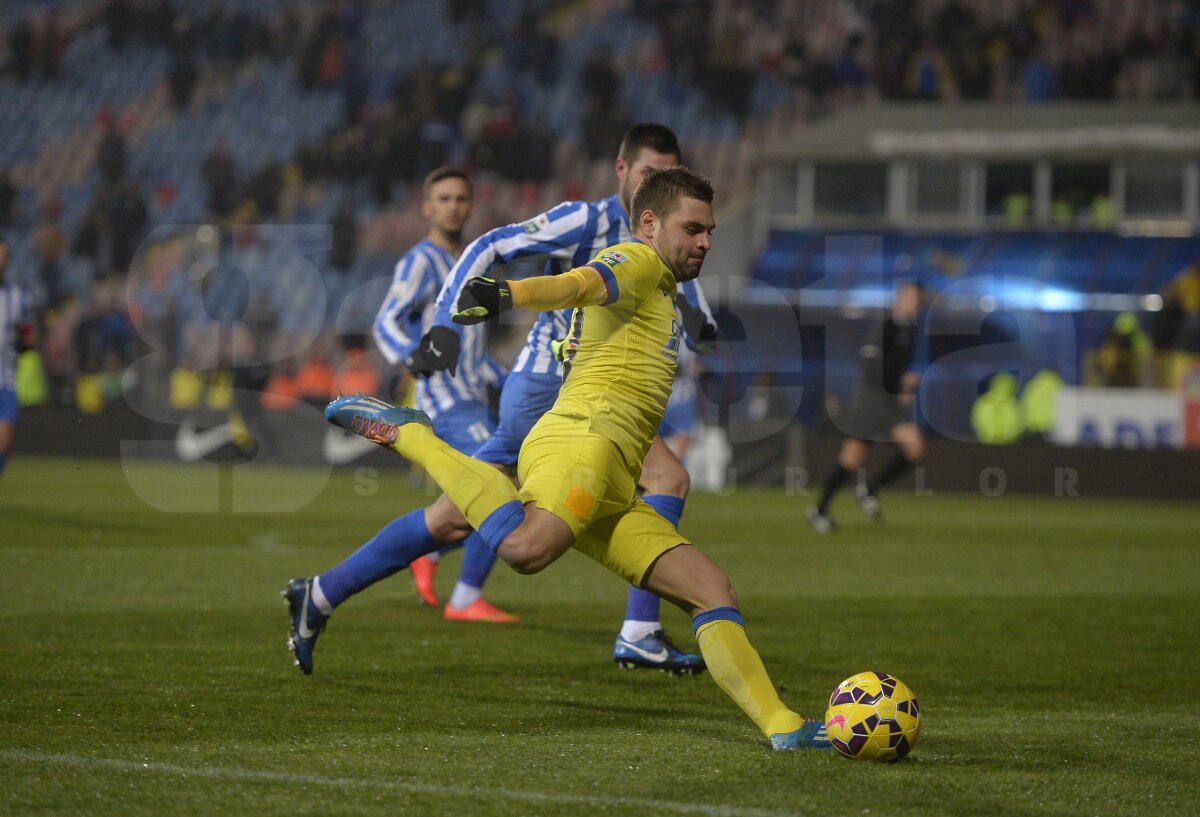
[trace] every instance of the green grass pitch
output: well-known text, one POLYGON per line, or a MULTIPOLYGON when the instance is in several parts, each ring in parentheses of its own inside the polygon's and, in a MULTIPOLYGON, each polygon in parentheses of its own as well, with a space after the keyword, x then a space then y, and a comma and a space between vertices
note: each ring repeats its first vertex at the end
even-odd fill
MULTIPOLYGON (((761 489, 692 497, 682 527, 731 574, 751 637, 790 706, 819 718, 832 687, 855 671, 879 668, 914 687, 926 715, 921 739, 908 761, 883 767, 816 753, 772 754, 763 738, 706 675, 691 680, 615 669, 610 651, 623 609, 624 589, 605 571, 573 552, 539 576, 521 577, 498 564, 488 597, 525 617, 517 627, 451 624, 416 603, 403 573, 341 607, 317 647, 315 675, 302 677, 285 649, 286 614, 278 593, 288 578, 326 570, 395 516, 426 501, 399 473, 280 471, 17 457, 12 458, 0 488, 0 812, 9 815, 731 815, 1151 815, 1200 813, 1195 767, 1200 667, 1200 515, 1194 505, 1069 498, 884 495, 885 527, 870 528, 847 497, 834 507, 842 529, 827 540, 811 535, 803 521, 804 498, 761 489), (209 499, 216 513, 165 512, 162 506, 209 499)), ((687 620, 673 608, 664 618, 682 646, 694 646, 687 620)), ((459 562, 450 556, 438 580, 446 594, 459 562)))

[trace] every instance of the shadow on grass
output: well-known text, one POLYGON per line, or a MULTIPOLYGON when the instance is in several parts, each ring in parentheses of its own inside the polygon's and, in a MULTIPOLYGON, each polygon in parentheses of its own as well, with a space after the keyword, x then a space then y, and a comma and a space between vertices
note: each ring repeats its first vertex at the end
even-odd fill
POLYGON ((113 516, 95 517, 83 516, 75 512, 69 514, 61 511, 45 511, 31 508, 11 507, 5 509, 4 514, 6 524, 18 525, 22 523, 42 526, 45 529, 99 530, 105 533, 121 532, 143 534, 157 533, 160 529, 154 525, 132 523, 122 518, 113 516))

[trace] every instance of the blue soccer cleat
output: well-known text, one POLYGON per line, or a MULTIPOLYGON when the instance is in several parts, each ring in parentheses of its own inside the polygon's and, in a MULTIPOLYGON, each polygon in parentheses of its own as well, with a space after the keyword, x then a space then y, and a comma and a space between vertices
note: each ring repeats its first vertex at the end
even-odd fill
POLYGON ((660 629, 645 638, 635 641, 629 641, 618 635, 614 647, 614 660, 621 669, 639 669, 643 668, 658 669, 673 675, 696 675, 706 670, 705 660, 701 656, 685 653, 677 649, 665 632, 660 629))
POLYGON ((289 607, 290 624, 288 647, 294 656, 296 665, 308 676, 313 670, 313 660, 312 653, 318 637, 325 627, 329 617, 320 612, 311 601, 312 586, 313 582, 311 578, 298 578, 290 580, 281 594, 289 607))
POLYGON ((771 747, 776 751, 790 751, 802 749, 819 749, 823 750, 832 749, 832 744, 828 738, 825 724, 819 721, 805 720, 801 727, 791 732, 774 734, 770 736, 771 747))
POLYGON ((324 413, 327 421, 379 445, 390 448, 395 441, 400 427, 410 423, 418 423, 432 429, 432 421, 425 413, 415 409, 399 407, 373 397, 358 394, 338 398, 328 404, 324 413))

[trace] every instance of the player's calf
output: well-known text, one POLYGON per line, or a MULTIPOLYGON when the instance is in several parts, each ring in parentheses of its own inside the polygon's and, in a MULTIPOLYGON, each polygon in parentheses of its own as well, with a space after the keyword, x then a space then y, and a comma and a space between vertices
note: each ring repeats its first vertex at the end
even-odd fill
POLYGON ((470 534, 473 529, 462 513, 443 492, 434 503, 425 509, 425 523, 431 537, 441 545, 449 545, 459 543, 470 534))
POLYGON ((546 568, 569 550, 574 541, 573 533, 567 525, 552 513, 530 505, 525 511, 525 520, 506 537, 496 550, 497 555, 516 571, 526 575, 537 573, 546 568))

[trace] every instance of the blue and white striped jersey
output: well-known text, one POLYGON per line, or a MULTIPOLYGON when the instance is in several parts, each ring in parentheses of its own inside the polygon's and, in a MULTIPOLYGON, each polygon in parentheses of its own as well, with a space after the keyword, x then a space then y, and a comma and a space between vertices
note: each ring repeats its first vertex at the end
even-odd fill
MULTIPOLYGON (((433 323, 461 331, 465 328, 453 323, 451 316, 461 288, 470 277, 486 275, 493 266, 532 256, 549 255, 560 272, 584 265, 603 249, 632 239, 628 215, 616 194, 607 198, 592 202, 565 202, 525 222, 496 228, 479 237, 467 247, 446 280, 437 299, 433 323)), ((530 332, 525 346, 513 366, 513 372, 526 371, 539 374, 554 373, 562 377, 562 364, 554 359, 550 341, 567 337, 571 309, 540 313, 530 332)), ((712 313, 696 281, 688 281, 679 288, 690 304, 702 310, 712 320, 712 313)))
POLYGON ((20 287, 12 282, 0 284, 0 389, 11 389, 15 387, 15 375, 17 356, 18 331, 21 326, 29 320, 29 308, 28 299, 20 287))
MULTIPOLYGON (((396 364, 405 360, 431 325, 436 298, 455 261, 454 256, 425 238, 403 256, 396 265, 390 290, 373 324, 373 335, 380 350, 389 363, 396 364)), ((448 371, 434 372, 427 378, 417 378, 416 395, 418 407, 432 418, 461 402, 487 403, 487 385, 500 385, 505 374, 487 353, 486 325, 481 325, 461 327, 462 345, 456 376, 452 377, 448 371)))

